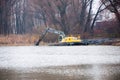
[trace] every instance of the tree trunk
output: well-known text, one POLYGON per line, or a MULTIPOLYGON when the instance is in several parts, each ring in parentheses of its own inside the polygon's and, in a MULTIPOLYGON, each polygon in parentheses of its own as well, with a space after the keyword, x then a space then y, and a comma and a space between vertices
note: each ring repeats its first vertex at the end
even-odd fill
POLYGON ((91 21, 91 14, 93 2, 93 0, 91 0, 89 6, 90 4, 89 11, 86 22, 84 28, 83 32, 84 32, 88 31, 86 30, 89 29, 91 21))

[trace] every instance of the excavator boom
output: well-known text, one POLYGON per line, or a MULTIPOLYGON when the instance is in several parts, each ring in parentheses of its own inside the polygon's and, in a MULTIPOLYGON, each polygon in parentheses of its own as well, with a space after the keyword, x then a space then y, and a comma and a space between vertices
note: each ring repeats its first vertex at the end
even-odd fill
POLYGON ((57 34, 63 37, 65 37, 65 36, 64 32, 57 30, 51 28, 47 28, 47 31, 52 33, 57 34))
POLYGON ((50 28, 49 27, 47 28, 46 29, 43 33, 42 36, 39 37, 39 39, 35 44, 37 47, 42 40, 43 40, 47 33, 48 32, 52 33, 57 34, 61 37, 64 38, 65 36, 64 32, 50 28))

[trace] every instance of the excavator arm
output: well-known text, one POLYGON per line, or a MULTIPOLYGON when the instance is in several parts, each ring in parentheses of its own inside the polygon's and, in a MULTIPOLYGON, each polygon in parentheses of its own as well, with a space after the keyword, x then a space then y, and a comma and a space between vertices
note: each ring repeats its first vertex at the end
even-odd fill
POLYGON ((51 33, 58 34, 60 37, 61 35, 63 39, 65 36, 64 32, 57 30, 56 30, 52 28, 47 28, 47 31, 51 33))
POLYGON ((35 44, 37 47, 39 44, 44 38, 48 31, 49 30, 45 30, 45 32, 41 35, 43 36, 40 36, 38 40, 35 44))
POLYGON ((39 39, 35 44, 37 47, 42 40, 43 40, 47 33, 48 32, 52 33, 57 34, 61 37, 59 38, 64 38, 65 36, 64 32, 50 28, 49 27, 47 28, 46 29, 43 33, 42 36, 39 37, 39 39))

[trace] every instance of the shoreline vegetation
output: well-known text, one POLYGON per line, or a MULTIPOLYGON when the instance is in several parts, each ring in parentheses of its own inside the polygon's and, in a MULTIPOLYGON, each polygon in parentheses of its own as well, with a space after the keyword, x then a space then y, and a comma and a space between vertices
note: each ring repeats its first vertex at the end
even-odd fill
POLYGON ((13 35, 6 35, 8 36, 0 35, 0 46, 27 46, 34 45, 35 41, 38 40, 39 36, 40 35, 28 35, 30 34, 22 35, 15 35, 11 34, 13 35))
MULTIPOLYGON (((39 35, 37 34, 32 34, 18 35, 10 34, 12 35, 3 36, 5 35, 0 35, 0 46, 32 46, 36 43, 39 38, 39 35)), ((100 45, 107 45, 120 46, 120 38, 114 38, 112 42, 107 42, 100 45)), ((49 43, 53 43, 51 42, 48 42, 42 41, 41 40, 40 45, 45 46, 49 44, 49 43)), ((98 39, 96 38, 95 38, 93 39, 98 39)), ((56 42, 52 42, 54 43, 56 42)))

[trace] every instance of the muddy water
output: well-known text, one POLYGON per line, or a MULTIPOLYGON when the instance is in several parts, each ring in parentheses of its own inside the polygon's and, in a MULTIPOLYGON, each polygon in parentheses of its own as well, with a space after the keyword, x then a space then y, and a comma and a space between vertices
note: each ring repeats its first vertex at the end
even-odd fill
POLYGON ((120 47, 118 46, 76 46, 66 47, 68 46, 62 47, 50 47, 46 46, 42 47, 29 46, 22 46, 16 47, 18 46, 10 47, 11 46, 7 47, 1 46, 0 49, 0 80, 120 80, 120 47))

